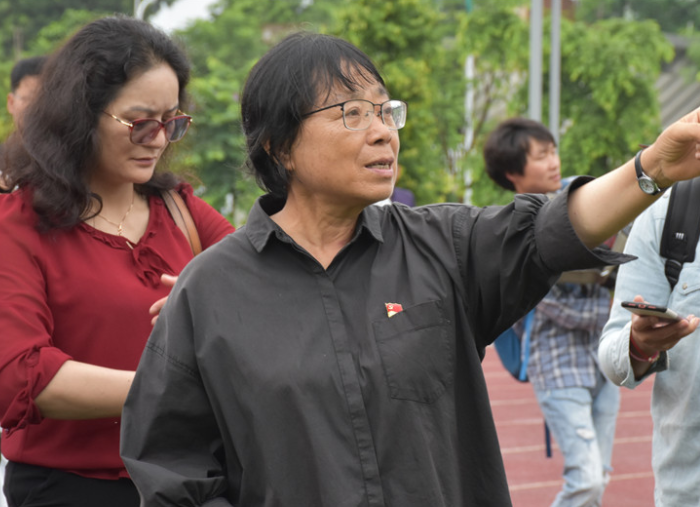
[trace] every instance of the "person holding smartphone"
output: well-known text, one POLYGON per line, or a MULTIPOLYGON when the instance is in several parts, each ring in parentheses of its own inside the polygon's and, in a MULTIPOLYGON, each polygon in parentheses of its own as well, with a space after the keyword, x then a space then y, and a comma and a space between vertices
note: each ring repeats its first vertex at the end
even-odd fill
POLYGON ((615 296, 609 320, 602 333, 598 354, 602 369, 615 384, 633 389, 655 373, 651 410, 654 425, 652 451, 652 462, 655 479, 655 503, 656 507, 700 505, 700 468, 697 464, 700 457, 700 442, 697 437, 700 420, 700 405, 696 402, 700 394, 700 332, 697 328, 699 320, 695 315, 700 307, 700 255, 695 255, 695 261, 684 264, 675 287, 671 287, 664 273, 665 260, 660 254, 660 245, 671 191, 667 192, 635 221, 624 251, 636 256, 637 260, 620 267, 615 288, 615 296), (621 303, 629 301, 645 302, 657 307, 671 308, 676 314, 687 317, 675 320, 659 316, 630 313, 621 303))

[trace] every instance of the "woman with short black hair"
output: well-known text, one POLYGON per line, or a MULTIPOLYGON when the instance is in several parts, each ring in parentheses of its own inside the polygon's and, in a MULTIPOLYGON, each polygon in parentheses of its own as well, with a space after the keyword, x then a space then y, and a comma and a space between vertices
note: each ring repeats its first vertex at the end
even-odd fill
MULTIPOLYGON (((551 202, 545 196, 523 195, 507 206, 481 209, 457 204, 371 206, 391 195, 398 166, 399 132, 406 122, 407 104, 391 97, 377 69, 367 57, 348 42, 327 35, 295 34, 280 42, 255 65, 247 81, 240 105, 251 168, 267 192, 255 205, 245 225, 185 268, 150 338, 125 406, 121 453, 146 505, 370 507, 507 506, 511 503, 480 362, 488 344, 538 302, 563 271, 622 261, 617 254, 591 250, 654 200, 638 188, 633 162, 595 181, 579 180, 551 202)), ((668 129, 644 154, 642 164, 662 184, 700 174, 700 125, 696 117, 668 129)))

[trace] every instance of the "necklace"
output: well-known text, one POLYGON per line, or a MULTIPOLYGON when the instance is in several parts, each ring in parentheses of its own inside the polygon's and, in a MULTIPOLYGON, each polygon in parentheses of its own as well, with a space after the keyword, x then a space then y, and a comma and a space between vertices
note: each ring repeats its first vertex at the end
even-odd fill
POLYGON ((135 190, 132 194, 132 200, 130 205, 128 209, 120 222, 116 223, 99 214, 97 216, 101 218, 107 222, 117 227, 117 236, 123 236, 123 226, 125 221, 132 209, 134 204, 135 198, 135 190))

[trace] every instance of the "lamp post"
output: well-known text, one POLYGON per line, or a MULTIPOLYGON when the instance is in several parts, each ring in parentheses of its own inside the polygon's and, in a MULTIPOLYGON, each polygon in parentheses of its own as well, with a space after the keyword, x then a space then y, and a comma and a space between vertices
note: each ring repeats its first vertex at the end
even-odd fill
MULTIPOLYGON (((464 151, 466 153, 471 149, 473 142, 473 135, 472 118, 474 106, 474 87, 473 82, 475 75, 475 63, 473 53, 466 56, 465 65, 465 77, 467 82, 466 86, 465 101, 465 124, 464 151)), ((466 168, 464 174, 465 189, 463 199, 464 204, 471 204, 472 196, 472 177, 470 168, 466 168)), ((465 5, 467 13, 471 13, 473 6, 471 0, 465 0, 465 5)))
POLYGON ((529 88, 528 115, 532 120, 541 121, 542 111, 542 30, 543 8, 543 0, 532 0, 531 4, 530 19, 530 25, 529 88))
POLYGON ((551 5, 551 41, 550 64, 549 128, 553 135, 558 146, 559 144, 560 103, 561 73, 561 11, 562 11, 561 0, 552 0, 551 5))
MULTIPOLYGON (((530 51, 529 74, 529 105, 528 114, 530 118, 538 121, 542 121, 542 60, 543 0, 532 0, 531 4, 530 25, 530 51)), ((560 40, 561 36, 560 26, 561 22, 561 0, 551 0, 551 44, 549 76, 549 128, 558 144, 559 138, 560 104, 561 44, 560 40)))

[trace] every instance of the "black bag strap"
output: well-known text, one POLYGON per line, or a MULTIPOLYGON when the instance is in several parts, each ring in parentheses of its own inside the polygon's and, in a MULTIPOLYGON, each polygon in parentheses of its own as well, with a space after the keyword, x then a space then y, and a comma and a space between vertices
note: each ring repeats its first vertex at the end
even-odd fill
POLYGON ((695 258, 696 247, 700 236, 700 182, 698 178, 680 182, 673 185, 661 240, 660 255, 666 259, 665 268, 665 274, 672 290, 678 281, 683 263, 692 262, 695 258))

